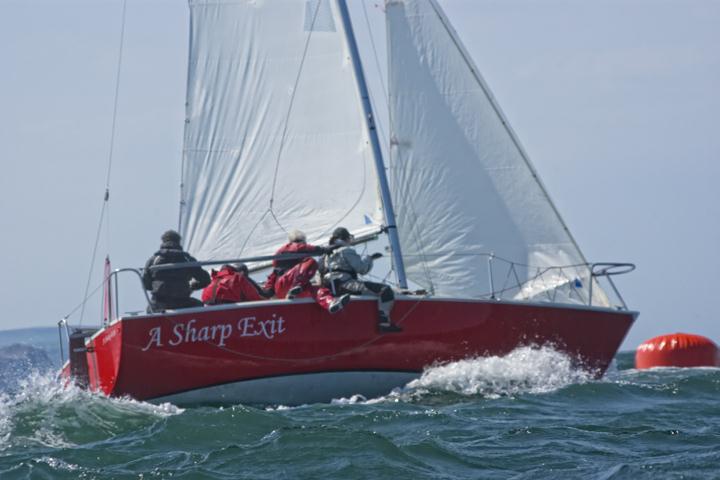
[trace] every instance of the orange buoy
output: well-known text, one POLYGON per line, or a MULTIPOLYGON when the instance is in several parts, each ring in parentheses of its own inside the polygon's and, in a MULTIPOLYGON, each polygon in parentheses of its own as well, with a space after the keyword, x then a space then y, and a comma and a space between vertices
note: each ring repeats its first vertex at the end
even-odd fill
POLYGON ((675 333, 655 337, 644 342, 636 349, 635 364, 637 369, 665 366, 684 367, 715 366, 720 366, 720 351, 713 341, 703 336, 683 333, 675 333))

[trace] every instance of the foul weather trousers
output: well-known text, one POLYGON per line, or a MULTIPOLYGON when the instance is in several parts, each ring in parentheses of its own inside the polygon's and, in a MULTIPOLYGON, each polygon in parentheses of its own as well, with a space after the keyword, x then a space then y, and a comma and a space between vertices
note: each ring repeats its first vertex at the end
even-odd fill
POLYGON ((378 297, 378 310, 388 319, 394 303, 394 294, 392 288, 386 284, 355 279, 343 280, 335 280, 331 282, 331 287, 335 295, 347 294, 356 295, 369 295, 378 297))
POLYGON ((309 297, 313 298, 319 306, 327 311, 335 299, 331 292, 328 288, 314 286, 310 282, 317 271, 318 266, 316 261, 312 258, 308 257, 298 264, 286 271, 275 280, 274 290, 277 298, 285 298, 292 287, 300 285, 303 289, 301 293, 296 295, 297 298, 309 297))

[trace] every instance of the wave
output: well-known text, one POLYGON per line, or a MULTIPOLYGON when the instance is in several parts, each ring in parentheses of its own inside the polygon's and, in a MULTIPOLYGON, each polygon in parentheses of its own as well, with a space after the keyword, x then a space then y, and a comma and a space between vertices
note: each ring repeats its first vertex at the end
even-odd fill
POLYGON ((623 388, 624 392, 642 391, 647 396, 658 395, 669 395, 675 398, 691 398, 697 400, 715 400, 720 392, 720 368, 716 367, 656 367, 654 368, 638 370, 634 368, 609 372, 604 378, 603 381, 623 388))
POLYGON ((126 398, 110 398, 98 393, 90 392, 58 378, 55 373, 33 371, 25 379, 19 380, 17 392, 0 394, 0 451, 15 448, 40 447, 63 448, 98 441, 132 430, 165 417, 182 413, 183 409, 167 403, 155 405, 126 398))
POLYGON ((8 345, 0 346, 0 392, 12 392, 18 390, 18 383, 25 378, 30 371, 48 371, 52 369, 53 365, 45 350, 41 348, 23 343, 15 343, 8 345))

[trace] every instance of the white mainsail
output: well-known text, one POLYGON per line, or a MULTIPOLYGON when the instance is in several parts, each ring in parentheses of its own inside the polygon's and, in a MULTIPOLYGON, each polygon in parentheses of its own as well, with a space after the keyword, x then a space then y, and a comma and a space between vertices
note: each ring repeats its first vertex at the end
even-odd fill
MULTIPOLYGON (((312 241, 323 242, 337 225, 358 233, 377 230, 383 220, 372 153, 342 21, 334 0, 191 0, 191 32, 181 215, 181 230, 188 250, 204 261, 268 254, 284 242, 288 230, 301 227, 312 241)), ((440 296, 483 298, 494 292, 503 298, 587 302, 589 273, 584 259, 486 85, 435 0, 387 0, 386 5, 390 95, 391 156, 388 168, 404 262, 410 281, 440 296)), ((594 283, 593 305, 608 305, 606 294, 594 283)))
MULTIPOLYGON (((387 0, 390 112, 392 136, 389 167, 399 234, 408 278, 437 295, 459 297, 482 297, 511 285, 502 297, 586 302, 589 273, 585 267, 552 268, 585 264, 584 258, 552 203, 533 168, 475 66, 435 0, 387 0), (490 267, 495 279, 491 286, 490 267), (498 257, 489 262, 491 252, 498 257)), ((592 304, 608 304, 604 294, 595 284, 592 304)))
POLYGON ((334 227, 341 225, 356 233, 378 228, 382 221, 374 168, 352 66, 345 44, 343 26, 334 3, 329 0, 190 0, 191 20, 187 113, 182 180, 181 232, 187 249, 203 261, 271 253, 286 240, 287 231, 296 227, 305 231, 310 241, 326 241, 334 227))

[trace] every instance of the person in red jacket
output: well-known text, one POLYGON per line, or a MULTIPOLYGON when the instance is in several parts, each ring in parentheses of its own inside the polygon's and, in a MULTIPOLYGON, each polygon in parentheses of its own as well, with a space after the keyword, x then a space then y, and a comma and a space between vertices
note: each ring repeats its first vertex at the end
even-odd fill
POLYGON ((204 304, 209 305, 228 303, 234 303, 248 301, 256 301, 268 298, 265 293, 247 274, 247 269, 244 265, 240 264, 238 265, 223 265, 219 271, 212 271, 211 276, 211 282, 202 292, 202 300, 204 304))
MULTIPOLYGON (((350 295, 345 295, 335 298, 329 289, 312 285, 311 281, 318 269, 318 264, 314 258, 308 256, 299 258, 277 259, 273 260, 273 269, 263 287, 264 291, 272 291, 277 298, 312 297, 323 308, 331 313, 335 313, 341 310, 350 300, 350 295)), ((276 256, 285 254, 292 255, 306 254, 313 255, 321 255, 327 253, 325 248, 308 244, 304 233, 294 229, 288 236, 289 242, 278 249, 275 254, 276 256)))

